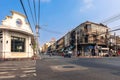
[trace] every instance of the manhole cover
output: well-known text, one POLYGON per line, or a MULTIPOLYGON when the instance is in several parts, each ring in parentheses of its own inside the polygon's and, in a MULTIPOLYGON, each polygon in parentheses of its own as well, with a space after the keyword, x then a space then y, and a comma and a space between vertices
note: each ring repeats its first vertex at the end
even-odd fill
POLYGON ((74 66, 63 66, 63 68, 74 68, 74 66))

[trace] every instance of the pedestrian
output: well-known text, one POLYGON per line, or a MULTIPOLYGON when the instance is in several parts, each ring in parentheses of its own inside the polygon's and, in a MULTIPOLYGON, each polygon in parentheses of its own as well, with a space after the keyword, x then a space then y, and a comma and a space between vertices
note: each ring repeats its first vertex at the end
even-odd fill
POLYGON ((80 51, 78 51, 77 54, 78 58, 80 55, 80 51))

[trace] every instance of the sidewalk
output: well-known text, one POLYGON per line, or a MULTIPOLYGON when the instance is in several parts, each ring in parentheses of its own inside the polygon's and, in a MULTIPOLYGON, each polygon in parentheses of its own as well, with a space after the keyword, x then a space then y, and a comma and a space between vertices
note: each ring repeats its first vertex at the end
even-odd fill
POLYGON ((79 58, 103 58, 100 56, 79 56, 79 58))

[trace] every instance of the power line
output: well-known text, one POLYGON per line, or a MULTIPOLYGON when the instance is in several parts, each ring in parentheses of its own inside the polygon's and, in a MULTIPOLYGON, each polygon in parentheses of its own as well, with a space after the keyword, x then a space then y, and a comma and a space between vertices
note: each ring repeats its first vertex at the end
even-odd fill
MULTIPOLYGON (((25 14, 29 24, 32 30, 32 28, 30 22, 28 18, 28 15, 27 14, 23 3, 22 0, 20 0, 21 5, 25 14)), ((33 33, 33 30, 32 31, 33 33)))
POLYGON ((120 25, 113 27, 114 28, 120 27, 120 25))
POLYGON ((30 1, 28 0, 28 3, 30 11, 32 18, 34 25, 35 27, 35 23, 32 11, 30 3, 30 1))
POLYGON ((38 26, 40 22, 40 0, 39 0, 38 7, 38 26))
MULTIPOLYGON (((119 29, 115 29, 108 32, 112 32, 120 30, 120 28, 117 28, 119 29)), ((120 27, 120 26, 119 25, 119 27, 120 27)))
POLYGON ((36 11, 35 0, 33 0, 34 8, 35 20, 35 21, 37 25, 37 20, 36 11))
MULTIPOLYGON (((101 34, 97 35, 95 36, 99 36, 107 33, 116 31, 120 30, 120 28, 117 28, 118 29, 111 30, 107 32, 99 33, 101 34)), ((92 37, 94 36, 89 36, 92 37)), ((120 25, 118 26, 120 27, 120 25)))
POLYGON ((59 32, 53 31, 43 28, 40 28, 40 29, 50 33, 57 34, 61 35, 63 33, 59 32))
POLYGON ((120 14, 116 14, 118 15, 115 15, 101 22, 101 23, 105 24, 106 22, 107 24, 115 21, 120 19, 120 14))

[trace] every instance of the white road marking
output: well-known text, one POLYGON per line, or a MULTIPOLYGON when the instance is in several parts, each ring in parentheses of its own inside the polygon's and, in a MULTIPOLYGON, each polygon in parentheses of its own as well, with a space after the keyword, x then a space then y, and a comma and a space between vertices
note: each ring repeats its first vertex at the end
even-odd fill
POLYGON ((12 78, 15 78, 15 75, 10 75, 12 76, 0 76, 0 79, 12 78))
POLYGON ((0 74, 8 74, 10 72, 0 72, 0 74))
POLYGON ((22 74, 22 75, 19 76, 21 77, 27 77, 27 75, 26 74, 22 74))
POLYGON ((22 72, 28 73, 32 72, 36 72, 36 70, 27 70, 29 71, 24 71, 22 72))
POLYGON ((32 74, 35 76, 37 76, 37 74, 35 73, 32 74))
POLYGON ((3 71, 8 70, 18 70, 16 69, 0 69, 1 70, 3 71))

